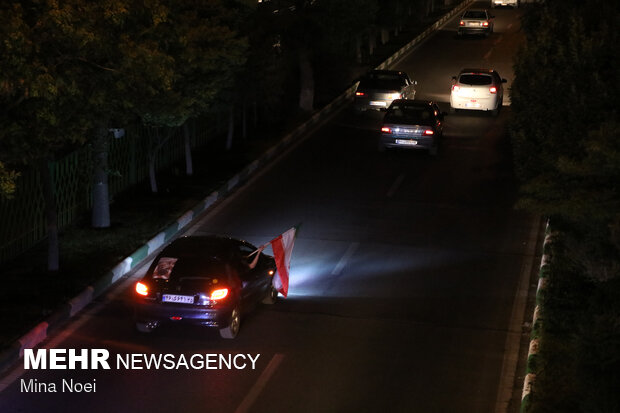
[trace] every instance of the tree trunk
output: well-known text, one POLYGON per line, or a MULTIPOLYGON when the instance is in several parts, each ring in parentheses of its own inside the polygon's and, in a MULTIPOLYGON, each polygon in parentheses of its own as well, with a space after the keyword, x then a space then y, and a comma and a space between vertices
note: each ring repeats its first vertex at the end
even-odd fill
POLYGON ((235 107, 231 106, 229 112, 228 130, 226 144, 226 150, 228 151, 232 149, 233 140, 234 132, 234 108, 235 107))
POLYGON ((387 43, 389 40, 389 32, 387 29, 383 28, 381 30, 381 42, 383 45, 387 43))
POLYGON ((242 137, 243 141, 246 141, 247 137, 247 106, 245 100, 244 101, 242 107, 242 137))
POLYGON ((91 226, 95 228, 108 228, 110 224, 109 195, 108 176, 108 166, 109 132, 107 127, 101 124, 95 132, 95 138, 93 144, 93 158, 94 162, 93 175, 93 204, 91 220, 91 226))
POLYGON ((376 35, 375 30, 371 30, 369 34, 369 56, 373 56, 376 45, 376 35))
POLYGON ((156 177, 156 161, 159 148, 162 146, 159 133, 159 128, 156 127, 149 130, 153 132, 149 134, 150 143, 149 158, 149 180, 152 193, 157 193, 158 189, 156 177))
POLYGON ((188 119, 183 126, 184 130, 184 140, 185 152, 186 174, 188 176, 193 176, 193 164, 192 160, 191 141, 191 136, 189 128, 189 124, 190 120, 188 119))
POLYGON ((149 180, 152 194, 153 193, 157 193, 158 191, 155 169, 155 156, 151 156, 149 160, 149 180))
POLYGON ((300 89, 299 106, 302 111, 313 111, 314 89, 314 84, 313 71, 310 59, 310 52, 306 49, 302 49, 299 53, 300 77, 300 89))
POLYGON ((48 252, 47 269, 54 272, 59 270, 59 253, 58 220, 57 207, 55 189, 55 184, 50 170, 51 164, 46 160, 41 162, 39 168, 43 190, 43 194, 45 203, 45 208, 47 235, 48 241, 48 252))

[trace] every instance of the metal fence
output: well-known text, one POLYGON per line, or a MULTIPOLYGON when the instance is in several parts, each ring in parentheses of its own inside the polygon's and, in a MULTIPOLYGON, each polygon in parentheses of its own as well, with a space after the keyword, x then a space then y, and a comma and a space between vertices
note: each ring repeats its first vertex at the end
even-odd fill
MULTIPOLYGON (((0 199, 0 263, 7 262, 46 238, 46 228, 45 207, 40 174, 36 168, 21 171, 15 195, 11 200, 0 199)), ((92 167, 90 147, 85 146, 60 159, 49 163, 58 211, 58 227, 61 229, 73 223, 81 215, 92 207, 91 187, 92 183, 91 173, 92 167)), ((146 128, 136 125, 126 130, 125 136, 119 139, 111 138, 109 153, 109 193, 111 198, 143 182, 148 178, 149 164, 149 146, 151 142, 146 128)), ((182 127, 170 131, 172 135, 158 152, 155 162, 157 172, 161 171, 184 159, 184 139, 182 127)), ((219 116, 215 115, 195 121, 191 144, 192 149, 204 146, 212 139, 223 132, 224 122, 218 122, 219 116)))

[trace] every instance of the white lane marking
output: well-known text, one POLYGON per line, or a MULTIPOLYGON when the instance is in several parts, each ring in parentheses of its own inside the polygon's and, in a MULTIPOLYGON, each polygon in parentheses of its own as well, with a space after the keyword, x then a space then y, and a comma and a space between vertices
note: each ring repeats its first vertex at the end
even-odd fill
POLYGON ((235 413, 244 413, 248 412, 250 408, 265 387, 268 381, 284 358, 284 355, 279 353, 274 355, 256 382, 247 394, 240 405, 235 411, 235 413))
POLYGON ((388 198, 393 196, 398 189, 402 183, 406 175, 402 174, 396 178, 396 179, 391 187, 388 192, 387 195, 388 198))
POLYGON ((351 256, 352 256, 359 246, 359 242, 353 242, 349 247, 345 253, 337 264, 334 268, 331 274, 334 275, 339 275, 347 263, 351 256))

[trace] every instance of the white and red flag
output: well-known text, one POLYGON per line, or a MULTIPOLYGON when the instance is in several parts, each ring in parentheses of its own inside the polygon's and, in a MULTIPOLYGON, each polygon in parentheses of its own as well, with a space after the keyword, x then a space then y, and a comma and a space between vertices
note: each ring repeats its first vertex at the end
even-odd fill
POLYGON ((296 235, 297 227, 293 227, 271 241, 270 241, 273 251, 277 269, 277 273, 273 280, 273 284, 277 291, 286 297, 288 293, 290 263, 295 239, 296 235))
POLYGON ((288 230, 267 243, 257 248, 258 249, 247 256, 257 255, 250 264, 250 268, 254 268, 258 262, 260 252, 270 245, 272 246, 277 272, 272 281, 273 285, 279 293, 286 297, 288 293, 289 279, 289 270, 293 247, 299 225, 288 230))

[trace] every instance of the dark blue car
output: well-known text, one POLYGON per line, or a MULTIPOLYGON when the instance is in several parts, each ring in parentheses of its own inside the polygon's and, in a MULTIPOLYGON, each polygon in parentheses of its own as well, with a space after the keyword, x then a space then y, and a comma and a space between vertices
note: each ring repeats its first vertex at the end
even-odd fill
POLYGON ((145 275, 135 286, 135 324, 138 331, 148 333, 163 323, 183 323, 218 328, 222 338, 235 338, 238 333, 242 315, 255 308, 258 303, 273 304, 278 294, 272 284, 276 268, 274 258, 260 252, 253 254, 258 248, 247 242, 227 237, 213 236, 192 236, 177 239, 167 246, 158 254, 145 275))

